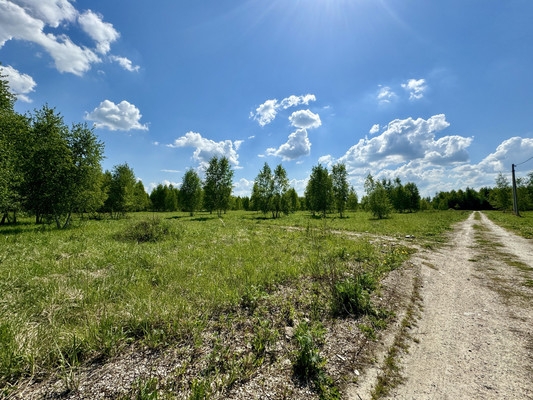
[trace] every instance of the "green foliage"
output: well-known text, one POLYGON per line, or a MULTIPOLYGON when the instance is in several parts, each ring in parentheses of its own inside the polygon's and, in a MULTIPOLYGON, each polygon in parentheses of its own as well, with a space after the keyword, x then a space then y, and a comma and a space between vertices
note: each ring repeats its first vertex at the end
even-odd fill
POLYGON ((290 213, 294 213, 300 209, 300 201, 297 193, 295 189, 291 187, 287 192, 286 196, 288 204, 288 208, 290 213))
POLYGON ((164 185, 160 184, 155 188, 154 188, 149 197, 153 211, 166 212, 178 211, 178 206, 180 194, 178 190, 171 185, 164 185))
POLYGON ((259 211, 260 211, 264 214, 269 213, 271 200, 273 196, 273 177, 271 169, 269 165, 265 162, 264 166, 255 179, 254 184, 252 191, 251 200, 253 204, 253 209, 259 211))
POLYGON ((293 363, 293 367, 295 375, 306 380, 314 380, 322 373, 326 362, 320 354, 319 344, 323 341, 324 332, 318 327, 312 327, 306 322, 301 322, 297 327, 294 333, 294 340, 297 346, 295 354, 295 358, 293 363))
POLYGON ((144 184, 139 179, 136 183, 133 189, 133 195, 134 211, 146 211, 150 209, 151 204, 149 195, 145 192, 144 184))
POLYGON ((16 102, 16 97, 10 90, 9 83, 6 78, 8 77, 2 74, 2 67, 0 62, 0 113, 5 111, 12 112, 14 108, 15 100, 16 102))
POLYGON ((365 181, 366 201, 365 206, 367 210, 371 212, 374 217, 380 219, 386 218, 390 216, 392 209, 389 196, 386 189, 382 183, 374 180, 372 176, 369 173, 365 181))
POLYGON ((377 284, 374 277, 368 273, 363 273, 353 277, 345 278, 337 282, 333 285, 332 302, 332 310, 334 315, 358 317, 367 314, 372 314, 374 310, 371 303, 370 293, 375 290, 377 284))
POLYGON ((493 207, 499 210, 504 211, 508 211, 511 209, 512 205, 511 186, 507 178, 500 172, 496 180, 496 186, 493 190, 490 197, 490 202, 493 207))
MULTIPOLYGON (((158 378, 152 377, 145 380, 140 379, 135 382, 132 389, 132 392, 128 399, 143 400, 157 400, 159 396, 158 395, 158 378)), ((126 400, 126 398, 123 399, 126 400)))
POLYGON ((139 243, 156 242, 170 238, 175 239, 179 239, 179 233, 176 227, 165 221, 158 219, 153 219, 149 220, 145 220, 133 223, 133 224, 127 227, 125 231, 118 235, 117 235, 119 239, 139 243))
POLYGON ((254 335, 252 339, 252 350, 259 364, 270 346, 278 339, 278 333, 276 329, 272 325, 271 321, 264 319, 258 319, 255 324, 254 335))
POLYGON ((188 212, 192 216, 196 210, 197 211, 200 206, 202 198, 202 193, 201 182, 200 178, 194 170, 190 169, 185 172, 179 194, 180 203, 184 210, 188 212))
POLYGON ((188 399, 191 400, 208 400, 211 396, 211 382, 207 379, 194 379, 191 384, 191 393, 188 399))
POLYGON ((293 188, 289 189, 289 182, 286 171, 280 163, 273 172, 266 162, 254 181, 251 199, 253 209, 259 211, 263 212, 263 214, 272 213, 272 218, 279 218, 282 213, 287 215, 296 210, 298 206, 297 201, 297 194, 293 188))
POLYGON ((347 205, 348 199, 350 193, 349 186, 347 178, 347 173, 345 164, 337 164, 332 167, 331 177, 333 194, 336 208, 342 218, 347 205))
POLYGON ((286 171, 280 163, 274 171, 273 182, 273 195, 271 209, 274 218, 278 218, 282 212, 285 214, 289 214, 289 204, 287 196, 287 193, 289 189, 289 182, 286 171))
POLYGON ((333 202, 333 198, 332 179, 328 172, 327 168, 319 164, 319 165, 313 167, 305 192, 305 196, 307 207, 313 214, 318 213, 325 217, 328 211, 332 208, 333 202))
POLYGON ((104 205, 104 209, 111 214, 112 218, 118 218, 119 216, 123 216, 128 212, 135 210, 135 191, 136 181, 133 169, 126 163, 114 167, 109 184, 108 195, 104 205))
POLYGON ((351 211, 356 211, 358 208, 358 197, 353 187, 351 187, 349 191, 347 201, 346 208, 351 211))
POLYGON ((333 381, 327 374, 325 370, 326 360, 320 355, 320 346, 323 342, 325 332, 320 325, 311 326, 306 322, 302 322, 295 328, 294 339, 296 347, 293 364, 293 369, 294 373, 297 377, 314 383, 321 399, 340 399, 340 394, 333 381))
POLYGON ((233 172, 230 167, 229 160, 225 157, 221 158, 213 157, 209 162, 205 177, 203 191, 204 189, 204 206, 210 213, 216 210, 219 217, 229 208, 233 183, 232 184, 233 172))

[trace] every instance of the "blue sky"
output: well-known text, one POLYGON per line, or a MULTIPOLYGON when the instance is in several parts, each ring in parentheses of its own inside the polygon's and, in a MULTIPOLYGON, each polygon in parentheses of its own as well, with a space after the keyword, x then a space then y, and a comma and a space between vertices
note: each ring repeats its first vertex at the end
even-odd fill
MULTIPOLYGON (((149 192, 157 183, 180 185, 184 172, 191 167, 200 171, 212 156, 227 156, 233 165, 235 195, 250 195, 252 183, 266 161, 272 168, 282 163, 294 188, 302 195, 312 166, 345 162, 350 182, 362 197, 362 184, 366 174, 416 183, 424 196, 433 196, 437 191, 494 186, 497 173, 510 174, 511 166, 533 157, 533 2, 529 0, 465 0, 433 1, 407 0, 230 0, 176 1, 0 0, 0 62, 17 97, 16 110, 23 113, 49 104, 62 114, 67 124, 86 121, 105 144, 104 170, 126 161, 149 192)), ((524 176, 533 169, 533 160, 517 167, 518 176, 524 176)))

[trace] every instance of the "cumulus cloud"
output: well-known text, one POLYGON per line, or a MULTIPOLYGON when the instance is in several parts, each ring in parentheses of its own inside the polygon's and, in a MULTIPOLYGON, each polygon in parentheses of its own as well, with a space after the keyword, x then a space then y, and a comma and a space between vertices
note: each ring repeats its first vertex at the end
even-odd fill
POLYGON ((70 73, 81 76, 91 68, 93 64, 103 62, 97 54, 104 55, 109 53, 112 43, 117 40, 120 35, 109 22, 104 22, 102 16, 90 10, 80 13, 68 0, 49 0, 45 1, 25 0, 0 0, 0 48, 9 40, 15 39, 34 43, 40 46, 52 57, 56 69, 60 72, 70 73), (75 43, 66 33, 78 26, 95 41, 95 47, 91 48, 75 43))
POLYGON ((423 98, 425 92, 427 88, 425 79, 409 79, 407 82, 402 84, 401 87, 407 91, 408 91, 410 96, 410 100, 417 100, 423 98))
POLYGON ((232 193, 236 196, 249 196, 252 191, 254 183, 254 180, 250 180, 243 178, 242 178, 233 183, 233 189, 232 193))
POLYGON ((466 149, 471 143, 473 139, 459 136, 448 136, 435 140, 435 135, 449 126, 444 114, 438 114, 426 120, 419 118, 396 119, 390 122, 381 134, 370 139, 361 139, 356 145, 352 146, 341 160, 354 167, 367 166, 372 163, 379 165, 380 169, 393 165, 408 162, 414 159, 427 159, 434 163, 447 164, 469 160, 466 149))
POLYGON ((266 101, 257 108, 255 114, 251 113, 251 118, 252 116, 254 120, 258 121, 259 125, 264 126, 272 122, 275 118, 277 114, 278 104, 276 99, 266 101))
POLYGON ((11 0, 12 3, 16 4, 25 9, 28 13, 41 20, 46 24, 56 29, 63 22, 74 22, 78 13, 68 0, 49 0, 45 1, 25 0, 11 0))
POLYGON ((395 100, 397 97, 396 93, 389 87, 385 86, 380 88, 377 95, 377 99, 380 104, 388 104, 395 100))
POLYGON ((258 122, 260 126, 264 126, 272 122, 276 118, 277 114, 280 109, 286 109, 302 105, 308 105, 310 101, 316 101, 316 95, 308 94, 306 95, 298 96, 292 95, 280 101, 273 99, 267 100, 256 109, 255 113, 251 112, 250 117, 258 122))
POLYGON ((141 115, 139 109, 134 105, 125 100, 121 101, 118 105, 109 100, 104 100, 91 113, 86 113, 85 118, 86 119, 95 123, 95 127, 100 128, 105 128, 113 131, 118 130, 128 131, 133 130, 148 130, 147 124, 140 124, 141 115))
POLYGON ((243 141, 235 141, 227 140, 218 142, 205 138, 199 133, 190 131, 183 136, 175 140, 172 144, 166 145, 171 148, 190 147, 196 148, 193 154, 193 159, 198 162, 202 168, 206 168, 209 162, 212 157, 227 157, 230 163, 235 166, 239 166, 238 156, 238 150, 243 141))
POLYGON ((291 107, 295 107, 301 105, 308 105, 310 101, 316 101, 316 99, 315 95, 310 94, 306 94, 308 95, 298 96, 292 95, 288 97, 283 99, 280 103, 281 108, 286 109, 291 107))
POLYGON ((281 157, 285 161, 294 160, 303 156, 306 156, 310 154, 311 144, 308 138, 307 130, 302 128, 290 134, 287 142, 281 145, 278 149, 272 148, 267 149, 267 155, 281 157))
POLYGON ((6 80, 8 81, 11 92, 16 95, 17 99, 29 103, 33 101, 26 95, 33 92, 36 85, 36 83, 31 76, 20 72, 14 68, 10 66, 0 66, 0 73, 6 76, 6 80))
POLYGON ((369 131, 370 134, 373 135, 379 132, 380 128, 380 125, 378 124, 374 124, 369 131))
POLYGON ((294 127, 306 129, 316 128, 321 126, 321 121, 319 115, 314 113, 309 110, 301 110, 293 113, 289 118, 289 120, 294 127))
POLYGON ((319 115, 314 113, 309 110, 300 110, 292 113, 289 119, 291 125, 299 129, 289 135, 287 142, 283 144, 278 148, 268 148, 266 152, 267 156, 274 156, 282 158, 285 161, 294 160, 310 154, 311 144, 309 140, 307 130, 321 126, 321 121, 319 115))
POLYGON ((116 62, 123 68, 131 72, 135 72, 139 71, 140 67, 139 65, 134 66, 130 60, 128 58, 116 56, 111 56, 110 59, 115 62, 116 62))
POLYGON ((118 39, 120 35, 114 28, 112 24, 102 21, 103 17, 99 14, 95 13, 90 10, 88 10, 78 16, 78 21, 83 30, 97 43, 96 47, 98 52, 102 54, 107 54, 110 50, 111 44, 118 39))
POLYGON ((502 142, 497 148, 494 153, 489 154, 486 158, 481 161, 478 165, 485 173, 492 173, 496 174, 503 171, 511 171, 511 164, 519 164, 529 159, 533 154, 533 138, 512 137, 502 142))
MULTIPOLYGON (((442 132, 450 126, 444 114, 438 114, 427 119, 417 118, 397 119, 392 121, 384 128, 382 133, 369 139, 361 139, 337 160, 330 155, 325 155, 319 158, 319 162, 328 166, 341 162, 345 163, 351 177, 351 183, 359 193, 363 193, 363 180, 369 172, 379 179, 393 179, 399 176, 403 182, 415 182, 424 196, 434 196, 437 192, 469 187, 476 189, 494 186, 497 175, 501 172, 510 174, 512 164, 518 164, 529 159, 533 153, 533 138, 512 137, 502 142, 495 151, 476 164, 471 164, 468 149, 475 139, 454 134, 442 136, 442 132)), ((523 167, 523 174, 530 170, 523 167)))
MULTIPOLYGON (((510 179, 511 171, 511 164, 526 161, 533 153, 533 138, 512 137, 503 141, 494 151, 478 163, 463 162, 448 164, 434 164, 431 154, 422 159, 415 160, 392 169, 382 171, 383 176, 393 177, 400 176, 402 180, 416 182, 424 196, 432 196, 439 192, 461 189, 469 187, 477 190, 482 187, 494 187, 496 179, 499 173, 505 173, 510 179)), ((519 165, 517 172, 523 176, 530 170, 525 168, 521 171, 519 165)))

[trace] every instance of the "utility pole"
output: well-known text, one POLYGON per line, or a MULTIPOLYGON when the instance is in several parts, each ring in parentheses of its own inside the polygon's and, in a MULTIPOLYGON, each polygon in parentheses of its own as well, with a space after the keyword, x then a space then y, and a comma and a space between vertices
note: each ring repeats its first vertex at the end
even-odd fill
POLYGON ((512 184, 513 204, 513 209, 514 213, 516 216, 520 216, 518 206, 517 190, 516 186, 515 171, 515 164, 512 164, 512 184))

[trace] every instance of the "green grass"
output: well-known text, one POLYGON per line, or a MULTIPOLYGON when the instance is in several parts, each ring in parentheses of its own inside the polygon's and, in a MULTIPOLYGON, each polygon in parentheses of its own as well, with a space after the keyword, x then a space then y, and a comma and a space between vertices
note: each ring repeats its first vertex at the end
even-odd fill
POLYGON ((529 239, 533 238, 533 211, 524 212, 520 212, 521 217, 518 217, 513 214, 509 212, 504 213, 500 211, 485 211, 484 213, 494 222, 503 227, 510 230, 523 237, 529 239))
MULTIPOLYGON (((53 371, 63 370, 65 378, 74 389, 77 381, 70 374, 84 363, 113 356, 131 343, 139 341, 150 347, 196 341, 208 319, 234 307, 254 307, 260 298, 281 284, 290 284, 306 276, 326 276, 335 267, 339 276, 354 265, 378 275, 397 266, 409 256, 409 249, 402 246, 384 246, 365 239, 338 234, 334 230, 362 232, 400 237, 408 234, 424 240, 439 242, 452 223, 468 215, 457 212, 398 214, 387 220, 372 220, 367 213, 349 214, 348 218, 312 219, 306 212, 275 220, 264 219, 258 213, 230 212, 221 219, 209 214, 198 214, 193 217, 180 213, 156 214, 140 213, 123 220, 76 221, 71 229, 59 230, 22 221, 20 225, 0 227, 2 250, 0 257, 0 388, 26 376, 45 376, 53 371)), ((265 322, 259 323, 253 345, 256 359, 263 357, 265 347, 278 335, 265 322)), ((202 381, 197 381, 194 390, 200 393, 206 388, 202 381)), ((317 305, 317 315, 325 307, 317 305)), ((139 386, 138 391, 150 392, 143 387, 139 386)))
MULTIPOLYGON (((444 241, 443 233, 451 229, 452 225, 467 218, 470 212, 464 211, 446 210, 448 211, 429 211, 414 213, 392 214, 390 218, 380 220, 373 218, 371 214, 366 212, 348 212, 343 218, 339 218, 338 214, 329 214, 326 220, 319 218, 310 218, 308 213, 300 212, 289 217, 276 220, 267 219, 263 222, 273 225, 287 225, 288 219, 291 226, 306 228, 319 228, 326 223, 329 229, 352 231, 377 235, 386 235, 391 237, 402 238, 408 235, 412 235, 421 240, 436 242, 444 241)), ((255 214, 256 219, 262 214, 255 214)), ((252 213, 248 218, 252 218, 252 213)))

